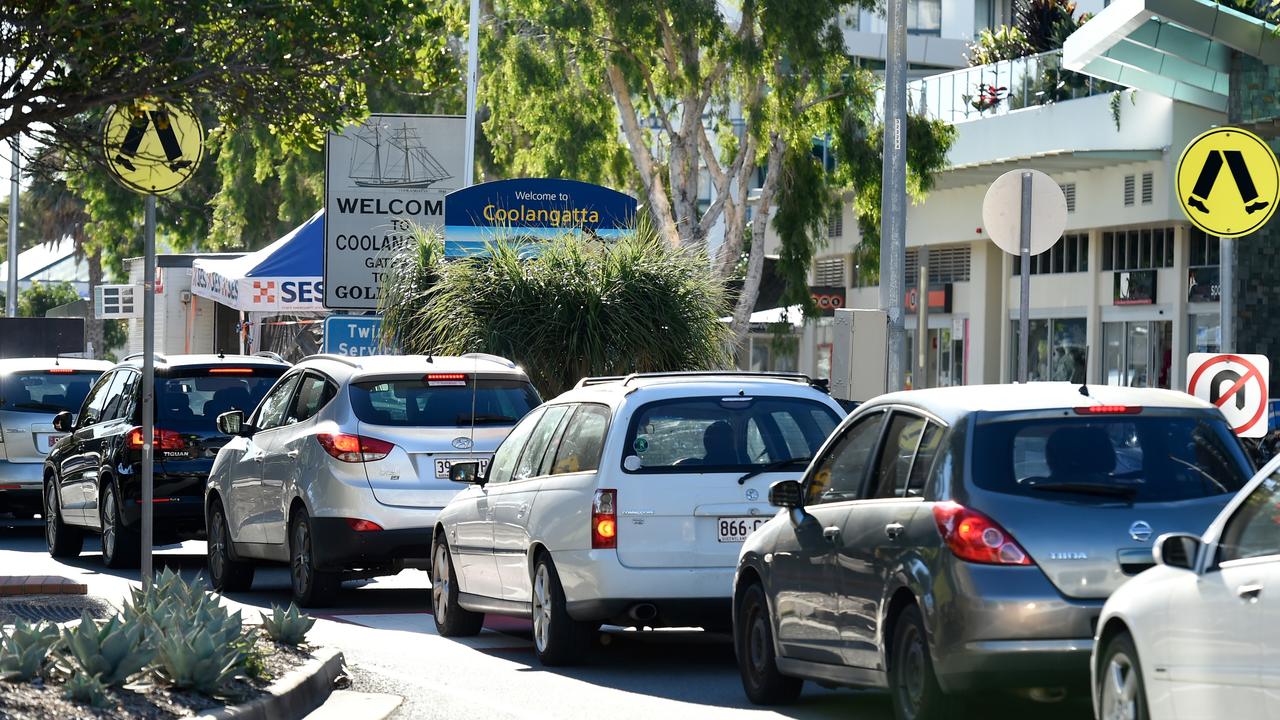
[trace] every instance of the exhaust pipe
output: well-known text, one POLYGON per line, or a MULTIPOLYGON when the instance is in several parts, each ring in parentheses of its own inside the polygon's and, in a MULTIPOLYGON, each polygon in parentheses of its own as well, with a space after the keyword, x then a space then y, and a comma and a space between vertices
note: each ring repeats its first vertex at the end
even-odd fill
POLYGON ((628 611, 628 617, 638 622, 645 622, 650 621, 656 618, 658 613, 656 606, 651 603, 640 603, 631 607, 628 611))

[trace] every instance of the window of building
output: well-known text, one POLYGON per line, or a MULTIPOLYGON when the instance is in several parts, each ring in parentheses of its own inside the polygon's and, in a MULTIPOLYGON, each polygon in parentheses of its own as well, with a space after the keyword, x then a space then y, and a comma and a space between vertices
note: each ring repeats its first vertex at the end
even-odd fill
POLYGON ((850 30, 856 31, 860 29, 860 17, 861 11, 857 6, 842 11, 841 15, 845 27, 850 30))
MULTIPOLYGON (((970 280, 970 248, 966 246, 946 248, 930 248, 928 261, 929 281, 933 283, 965 282, 970 280)), ((918 280, 919 253, 917 249, 908 249, 906 253, 905 273, 907 285, 914 285, 918 280)))
MULTIPOLYGON (((1033 319, 1029 321, 1028 370, 1028 381, 1063 381, 1075 383, 1085 383, 1087 367, 1087 322, 1085 318, 1062 318, 1058 319, 1033 319)), ((1020 322, 1012 320, 1010 373, 1011 380, 1018 377, 1018 355, 1020 339, 1020 322)))
POLYGON ((1102 236, 1102 271, 1116 271, 1150 269, 1172 267, 1174 263, 1174 227, 1166 228, 1151 228, 1104 232, 1102 236))
POLYGON ((1193 226, 1189 230, 1189 247, 1190 253, 1189 266, 1194 267, 1218 266, 1220 262, 1220 239, 1206 234, 1200 229, 1193 226))
POLYGON ((1141 201, 1143 205, 1150 205, 1153 201, 1153 196, 1154 184, 1152 172, 1146 172, 1142 174, 1141 197, 1141 201))
MULTIPOLYGON (((1048 250, 1031 258, 1030 271, 1032 275, 1042 274, 1088 272, 1089 237, 1087 233, 1072 233, 1066 235, 1048 250)), ((1013 272, 1015 276, 1021 274, 1021 257, 1014 257, 1013 272)))
POLYGON ((975 39, 983 29, 994 28, 996 25, 995 0, 975 0, 974 5, 975 14, 974 19, 974 35, 975 39))
POLYGON ((1074 213, 1076 208, 1076 183, 1065 183, 1061 185, 1066 201, 1067 209, 1068 213, 1074 213))
POLYGON ((1103 368, 1105 384, 1119 386, 1169 388, 1172 363, 1172 321, 1130 321, 1126 322, 1109 322, 1103 324, 1103 368))
POLYGON ((833 210, 829 218, 827 226, 827 234, 828 238, 841 238, 843 235, 843 207, 833 210))
POLYGON ((845 258, 837 256, 819 259, 815 261, 814 279, 817 286, 827 286, 842 287, 846 286, 845 277, 845 258))
POLYGON ((942 0, 907 0, 907 30, 909 34, 941 36, 941 27, 942 0))
POLYGON ((1221 352, 1221 322, 1219 313, 1202 313, 1189 315, 1189 331, 1188 335, 1189 347, 1189 352, 1216 353, 1221 352))
POLYGON ((1220 238, 1208 235, 1198 228, 1191 227, 1188 234, 1189 256, 1189 264, 1187 282, 1187 302, 1218 302, 1220 298, 1220 238))

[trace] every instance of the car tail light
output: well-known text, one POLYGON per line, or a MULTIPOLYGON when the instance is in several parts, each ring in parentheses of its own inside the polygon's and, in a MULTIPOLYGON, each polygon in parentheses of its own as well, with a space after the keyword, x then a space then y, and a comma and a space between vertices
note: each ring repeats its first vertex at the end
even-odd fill
POLYGON ((369 520, 353 518, 346 518, 346 521, 351 530, 358 532, 375 532, 384 530, 381 526, 369 520))
MULTIPOLYGON (((178 432, 159 428, 153 428, 154 449, 162 451, 180 451, 188 449, 185 438, 178 432)), ((129 450, 141 450, 144 442, 142 427, 134 427, 129 430, 126 437, 126 444, 129 450)))
POLYGON ((986 515, 953 502, 944 502, 933 505, 933 514, 940 533, 950 549, 960 559, 975 563, 1005 565, 1032 565, 1030 558, 1011 535, 986 515))
POLYGON ((1144 408, 1140 406, 1112 405, 1096 405, 1092 406, 1084 406, 1074 408, 1075 414, 1082 415, 1140 414, 1144 408))
POLYGON ((51 368, 47 370, 47 374, 72 374, 76 371, 71 368, 65 368, 60 367, 56 368, 51 368))
POLYGON ((423 377, 429 386, 465 386, 467 382, 468 376, 464 373, 430 373, 423 377))
POLYGON ((211 374, 251 374, 255 371, 251 368, 233 367, 219 367, 207 370, 211 374))
POLYGON ((616 489, 601 489, 596 491, 593 504, 591 524, 592 544, 592 549, 602 549, 617 548, 617 528, 616 489))
POLYGON ((395 446, 391 443, 378 439, 343 433, 321 433, 316 438, 328 454, 340 461, 354 463, 375 461, 384 459, 395 446))

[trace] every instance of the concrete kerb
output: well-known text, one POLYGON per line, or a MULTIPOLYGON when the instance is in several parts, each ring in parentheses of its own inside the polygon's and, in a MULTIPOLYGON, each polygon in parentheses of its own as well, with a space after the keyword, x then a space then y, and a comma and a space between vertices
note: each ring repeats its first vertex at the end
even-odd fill
POLYGON ((304 717, 324 703, 333 691, 334 682, 343 672, 345 660, 341 651, 331 648, 317 650, 316 656, 298 668, 288 673, 266 689, 267 694, 244 704, 231 706, 198 716, 195 720, 296 720, 304 717))

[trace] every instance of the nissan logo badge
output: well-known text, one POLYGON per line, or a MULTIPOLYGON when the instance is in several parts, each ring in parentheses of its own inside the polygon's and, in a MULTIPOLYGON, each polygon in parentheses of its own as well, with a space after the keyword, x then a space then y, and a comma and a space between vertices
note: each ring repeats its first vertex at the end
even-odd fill
POLYGON ((467 437, 461 436, 453 439, 452 445, 455 449, 462 450, 467 450, 472 448, 473 444, 472 440, 467 437))
POLYGON ((1129 533, 1132 539, 1139 542, 1145 542, 1152 536, 1152 528, 1147 522, 1141 521, 1137 521, 1130 526, 1129 533))

